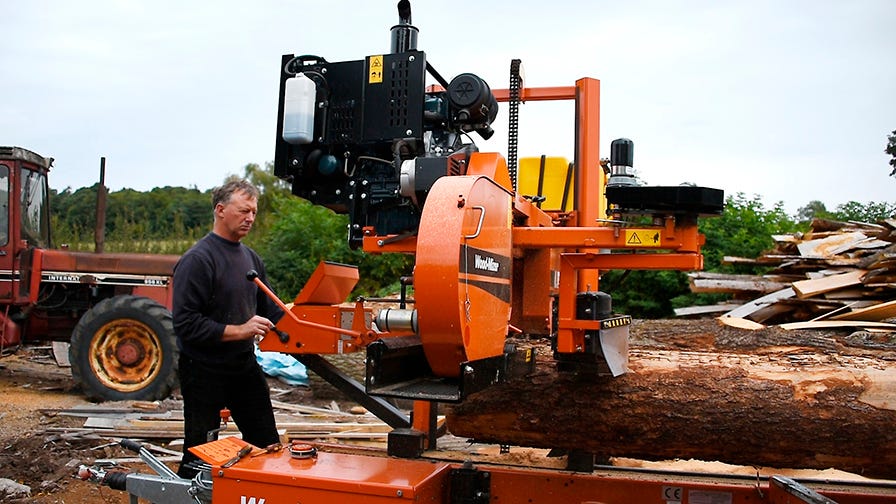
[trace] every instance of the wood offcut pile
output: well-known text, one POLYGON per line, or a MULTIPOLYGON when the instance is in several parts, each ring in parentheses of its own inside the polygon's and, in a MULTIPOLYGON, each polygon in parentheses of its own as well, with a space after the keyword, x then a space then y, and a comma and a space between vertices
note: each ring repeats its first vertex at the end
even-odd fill
MULTIPOLYGON (((132 402, 122 405, 99 404, 61 410, 45 410, 44 414, 83 418, 83 425, 76 427, 54 427, 46 430, 55 440, 65 441, 91 439, 106 441, 115 441, 126 438, 139 441, 162 460, 168 462, 179 462, 182 451, 183 423, 182 402, 170 399, 162 402, 132 402)), ((283 439, 322 442, 336 442, 361 446, 385 447, 386 437, 392 428, 361 407, 355 406, 344 412, 334 400, 327 408, 283 402, 275 399, 273 403, 277 425, 283 439)), ((240 435, 236 427, 231 421, 219 436, 240 435)), ((133 462, 138 460, 136 455, 110 461, 117 463, 133 462)))
POLYGON ((764 325, 780 325, 786 329, 800 329, 843 327, 872 330, 896 330, 896 324, 883 322, 896 316, 896 219, 886 219, 877 223, 843 222, 815 219, 809 232, 774 236, 776 247, 757 258, 725 257, 724 262, 731 264, 746 264, 769 267, 770 271, 763 275, 728 275, 704 272, 689 274, 692 292, 730 294, 735 301, 712 307, 694 307, 677 310, 675 315, 684 316, 719 312, 724 323, 746 328, 758 328, 764 325))

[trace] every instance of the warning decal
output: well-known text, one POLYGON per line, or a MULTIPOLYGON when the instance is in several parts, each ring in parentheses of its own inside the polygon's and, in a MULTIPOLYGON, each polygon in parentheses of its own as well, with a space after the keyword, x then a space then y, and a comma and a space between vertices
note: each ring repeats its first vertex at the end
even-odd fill
POLYGON ((377 56, 370 56, 369 60, 368 83, 382 83, 383 79, 383 58, 382 54, 377 56))
POLYGON ((626 229, 624 237, 626 246, 635 247, 660 247, 662 244, 662 231, 658 229, 626 229))

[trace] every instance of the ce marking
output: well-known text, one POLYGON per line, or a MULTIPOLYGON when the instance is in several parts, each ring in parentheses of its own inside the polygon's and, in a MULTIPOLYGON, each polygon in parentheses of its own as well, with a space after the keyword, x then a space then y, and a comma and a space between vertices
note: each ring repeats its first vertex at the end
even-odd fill
POLYGON ((667 486, 663 486, 662 489, 663 500, 668 503, 675 502, 682 502, 682 487, 667 486))

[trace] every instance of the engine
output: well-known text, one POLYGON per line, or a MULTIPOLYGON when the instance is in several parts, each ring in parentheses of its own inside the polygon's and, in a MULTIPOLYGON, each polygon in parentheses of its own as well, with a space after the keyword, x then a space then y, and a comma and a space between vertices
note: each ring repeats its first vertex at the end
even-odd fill
POLYGON ((429 188, 441 176, 466 174, 469 156, 478 150, 468 134, 474 132, 486 140, 494 133, 491 127, 498 110, 497 102, 488 84, 473 73, 460 74, 448 82, 427 62, 425 53, 415 49, 417 28, 411 25, 409 1, 399 3, 399 24, 392 28, 392 54, 370 55, 362 60, 331 63, 319 56, 284 54, 281 68, 277 136, 274 169, 277 176, 291 183, 292 193, 309 201, 350 216, 349 243, 354 249, 361 245, 365 227, 373 227, 377 235, 399 235, 415 232, 429 188), (426 75, 431 76, 437 84, 427 88, 426 75))

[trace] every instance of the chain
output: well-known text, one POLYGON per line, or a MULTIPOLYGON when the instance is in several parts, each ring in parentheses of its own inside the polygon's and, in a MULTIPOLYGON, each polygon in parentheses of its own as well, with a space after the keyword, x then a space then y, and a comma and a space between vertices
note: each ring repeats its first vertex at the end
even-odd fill
POLYGON ((517 190, 518 147, 520 94, 522 85, 522 80, 520 72, 521 66, 521 59, 513 59, 511 62, 510 73, 509 96, 509 114, 508 137, 508 153, 507 160, 509 173, 512 184, 513 190, 517 190))

